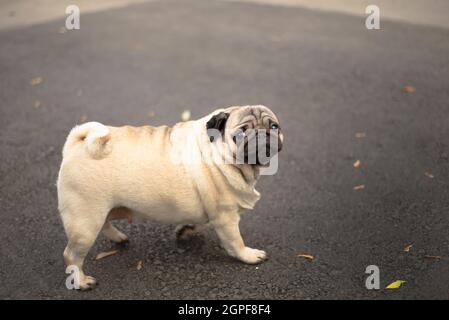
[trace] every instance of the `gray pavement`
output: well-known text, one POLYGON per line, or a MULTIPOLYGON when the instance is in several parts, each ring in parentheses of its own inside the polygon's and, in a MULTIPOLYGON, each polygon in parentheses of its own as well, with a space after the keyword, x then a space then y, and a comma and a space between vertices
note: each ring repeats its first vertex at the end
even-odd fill
POLYGON ((449 126, 448 119, 449 85, 449 30, 383 20, 381 31, 366 31, 363 18, 341 14, 246 3, 206 1, 168 1, 146 3, 81 15, 81 30, 60 33, 64 19, 0 31, 0 202, 2 209, 0 224, 0 298, 74 299, 115 298, 161 299, 248 298, 293 299, 342 299, 449 298, 449 126), (267 249, 271 259, 258 266, 245 265, 228 257, 220 247, 212 230, 185 243, 176 243, 172 226, 152 224, 118 224, 132 239, 128 245, 116 246, 100 236, 87 259, 86 270, 98 279, 100 286, 91 292, 66 291, 62 254, 66 240, 57 210, 55 183, 64 139, 72 126, 88 119, 115 125, 172 124, 179 121, 182 110, 191 110, 193 117, 199 117, 218 107, 237 104, 267 104, 279 115, 286 136, 278 175, 262 178, 258 188, 263 195, 255 210, 242 218, 242 235, 249 246, 267 249), (382 288, 396 280, 408 281, 400 289, 369 291, 365 288, 365 267, 373 264, 380 267, 382 288), (94 262, 97 252, 120 249, 119 254, 94 262), (404 93, 401 88, 408 85, 416 87, 416 93, 404 93), (302 252, 316 257, 312 262, 297 256, 302 252), (32 87, 30 80, 41 76, 42 82, 32 87), (352 167, 357 158, 362 162, 359 168, 352 167), (354 186, 364 184, 365 190, 353 190, 354 186), (365 138, 355 138, 357 132, 366 133, 365 138), (137 270, 137 261, 143 261, 143 269, 137 270), (404 248, 411 243, 413 248, 407 253, 404 248), (429 260, 426 255, 442 257, 429 260))

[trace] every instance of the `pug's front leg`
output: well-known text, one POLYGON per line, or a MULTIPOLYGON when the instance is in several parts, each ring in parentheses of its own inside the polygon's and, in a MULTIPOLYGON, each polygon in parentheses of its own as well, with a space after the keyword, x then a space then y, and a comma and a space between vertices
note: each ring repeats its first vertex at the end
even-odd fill
POLYGON ((261 262, 267 258, 266 252, 261 250, 246 247, 240 234, 239 225, 240 215, 236 213, 230 213, 226 212, 221 214, 218 218, 214 220, 212 224, 223 246, 228 253, 230 255, 248 264, 256 264, 261 262))

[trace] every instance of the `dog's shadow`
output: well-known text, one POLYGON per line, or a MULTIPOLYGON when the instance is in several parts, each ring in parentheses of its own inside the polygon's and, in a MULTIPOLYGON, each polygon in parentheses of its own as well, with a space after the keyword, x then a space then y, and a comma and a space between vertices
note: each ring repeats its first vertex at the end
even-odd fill
POLYGON ((187 239, 182 239, 176 238, 175 241, 175 245, 177 249, 183 250, 191 252, 196 252, 201 250, 206 244, 207 240, 205 235, 203 234, 196 234, 198 235, 193 235, 187 239))
POLYGON ((186 263, 186 261, 208 261, 212 264, 219 263, 239 263, 236 259, 230 257, 222 247, 216 236, 210 230, 206 230, 202 233, 194 234, 185 239, 181 239, 177 238, 172 228, 156 226, 161 236, 149 242, 145 240, 145 232, 136 232, 135 228, 145 230, 149 230, 153 235, 155 231, 149 226, 127 226, 124 224, 120 227, 130 236, 130 240, 122 243, 113 243, 104 237, 101 237, 96 252, 105 252, 117 250, 120 256, 128 256, 128 259, 135 260, 142 260, 147 263, 152 263, 151 261, 157 260, 163 263, 186 263))

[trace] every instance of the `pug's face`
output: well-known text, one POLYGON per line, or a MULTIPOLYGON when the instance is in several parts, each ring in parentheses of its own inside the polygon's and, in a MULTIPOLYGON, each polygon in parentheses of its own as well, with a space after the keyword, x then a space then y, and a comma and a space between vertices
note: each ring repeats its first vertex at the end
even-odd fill
MULTIPOLYGON (((220 113, 212 117, 207 124, 207 129, 214 129, 219 131, 221 135, 221 142, 226 144, 233 156, 237 164, 253 164, 263 166, 268 165, 271 158, 275 155, 282 149, 283 139, 283 135, 276 115, 268 108, 261 105, 255 106, 231 107, 220 113)), ((218 142, 215 138, 210 136, 211 143, 218 142)))

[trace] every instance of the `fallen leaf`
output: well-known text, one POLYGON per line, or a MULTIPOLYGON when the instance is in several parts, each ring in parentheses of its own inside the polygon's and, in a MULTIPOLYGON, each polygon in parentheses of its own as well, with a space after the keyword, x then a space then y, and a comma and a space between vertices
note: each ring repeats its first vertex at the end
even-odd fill
POLYGON ((34 102, 34 108, 36 108, 36 109, 40 107, 41 106, 41 102, 37 100, 34 102))
POLYGON ((425 174, 428 178, 433 179, 434 177, 435 176, 431 173, 427 172, 425 172, 425 174))
POLYGON ((80 118, 80 122, 82 122, 82 123, 87 121, 88 117, 86 115, 82 115, 80 118))
POLYGON ((403 87, 402 91, 405 93, 414 93, 416 90, 417 89, 413 86, 408 85, 408 86, 403 87))
POLYGON ((315 258, 314 256, 306 254, 298 254, 298 257, 300 257, 310 260, 314 260, 315 258))
POLYGON ((353 188, 353 190, 361 190, 365 189, 365 185, 361 184, 363 185, 358 185, 353 188))
POLYGON ((95 260, 99 260, 105 258, 109 256, 114 255, 118 253, 118 250, 112 250, 114 251, 103 252, 99 253, 96 257, 95 260))
POLYGON ((181 117, 182 121, 189 121, 191 117, 191 113, 190 110, 186 110, 182 112, 181 117))
POLYGON ((441 258, 441 256, 426 255, 423 257, 427 259, 440 260, 441 258))
POLYGON ((359 132, 355 134, 355 137, 358 138, 364 138, 366 137, 366 133, 364 132, 359 132))
POLYGON ((137 270, 141 270, 143 267, 143 262, 141 261, 139 261, 137 265, 137 270))
POLYGON ((411 243, 410 245, 408 245, 404 248, 404 252, 410 252, 410 251, 413 246, 411 243))
POLYGON ((67 32, 67 29, 64 27, 60 27, 58 31, 60 34, 63 34, 67 32))
POLYGON ((155 116, 155 112, 154 111, 150 111, 146 114, 149 115, 147 116, 151 118, 155 116))
POLYGON ((402 285, 403 284, 407 282, 402 280, 398 280, 396 281, 395 281, 390 284, 385 288, 388 289, 396 289, 401 287, 402 285))
POLYGON ((37 78, 33 78, 30 82, 31 85, 34 86, 39 84, 42 83, 43 79, 42 77, 35 77, 37 78))
POLYGON ((353 164, 354 167, 356 168, 360 167, 361 163, 361 161, 360 160, 356 160, 353 164))
POLYGON ((144 48, 142 44, 138 43, 139 44, 135 44, 132 48, 131 51, 135 53, 137 53, 142 52, 143 48, 144 48))

